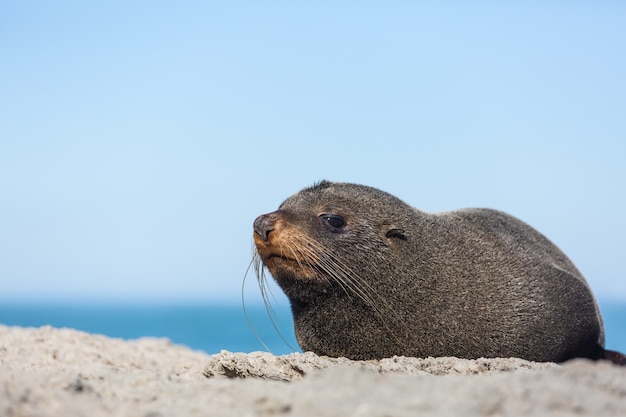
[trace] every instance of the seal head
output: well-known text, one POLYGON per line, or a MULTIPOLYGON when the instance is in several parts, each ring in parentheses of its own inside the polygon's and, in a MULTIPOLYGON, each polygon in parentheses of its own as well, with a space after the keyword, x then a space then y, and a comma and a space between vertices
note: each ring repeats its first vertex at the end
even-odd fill
POLYGON ((603 326, 595 300, 583 276, 563 253, 539 232, 512 216, 491 209, 468 209, 436 214, 423 213, 384 191, 361 185, 323 181, 312 187, 306 188, 283 202, 277 211, 260 216, 254 222, 254 240, 258 256, 290 300, 297 340, 303 350, 330 356, 365 360, 395 356, 516 357, 537 361, 563 361, 576 357, 601 358, 605 357, 603 326))

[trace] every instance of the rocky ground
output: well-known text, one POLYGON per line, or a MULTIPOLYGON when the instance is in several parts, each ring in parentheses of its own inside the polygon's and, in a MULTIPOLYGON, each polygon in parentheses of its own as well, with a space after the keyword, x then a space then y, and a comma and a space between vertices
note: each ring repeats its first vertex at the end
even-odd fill
POLYGON ((518 359, 490 359, 468 360, 453 358, 417 358, 398 357, 375 361, 358 361, 321 357, 311 353, 277 356, 260 352, 247 354, 226 352, 210 355, 174 345, 163 339, 143 339, 127 341, 65 329, 46 327, 31 329, 0 326, 0 416, 140 416, 144 417, 189 416, 416 416, 497 416, 555 415, 626 416, 626 369, 611 364, 577 360, 562 365, 533 363, 518 359))

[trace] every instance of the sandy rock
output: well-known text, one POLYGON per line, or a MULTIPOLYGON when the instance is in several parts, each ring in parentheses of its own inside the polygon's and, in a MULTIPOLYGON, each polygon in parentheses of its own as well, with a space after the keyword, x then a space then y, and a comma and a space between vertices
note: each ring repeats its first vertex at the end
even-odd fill
POLYGON ((344 358, 333 358, 317 355, 311 352, 290 354, 281 356, 276 356, 266 352, 256 352, 248 354, 224 351, 212 356, 204 371, 204 375, 208 377, 223 376, 234 378, 246 378, 251 377, 287 381, 298 380, 312 371, 335 367, 346 367, 357 368, 376 373, 399 373, 413 375, 448 375, 452 374, 467 375, 495 372, 542 369, 559 366, 553 363, 541 363, 531 362, 516 358, 504 359, 499 358, 470 360, 455 358, 427 358, 423 359, 407 357, 397 357, 368 361, 354 361, 344 358))
POLYGON ((353 361, 343 358, 326 358, 310 353, 279 356, 259 352, 248 354, 224 352, 212 356, 175 345, 164 339, 143 339, 127 341, 65 329, 45 327, 37 329, 13 328, 0 325, 0 417, 113 416, 165 417, 174 416, 411 416, 417 415, 434 416, 546 416, 615 416, 626 415, 626 369, 609 364, 578 360, 563 365, 534 363, 516 359, 492 359, 464 360, 453 358, 430 358, 422 359, 398 357, 375 361, 353 361))

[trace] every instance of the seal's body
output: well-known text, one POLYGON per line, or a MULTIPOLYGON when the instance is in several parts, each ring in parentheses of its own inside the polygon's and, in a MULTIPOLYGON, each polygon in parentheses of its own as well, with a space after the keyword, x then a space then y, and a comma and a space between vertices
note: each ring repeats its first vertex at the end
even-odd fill
POLYGON ((421 212, 388 193, 366 186, 323 181, 288 198, 275 212, 260 216, 254 222, 254 238, 259 257, 290 300, 297 340, 303 350, 323 355, 365 360, 395 356, 518 357, 529 360, 561 362, 575 357, 601 358, 605 356, 603 326, 597 305, 586 281, 569 259, 544 236, 523 222, 502 212, 486 209, 469 209, 437 214, 421 212))

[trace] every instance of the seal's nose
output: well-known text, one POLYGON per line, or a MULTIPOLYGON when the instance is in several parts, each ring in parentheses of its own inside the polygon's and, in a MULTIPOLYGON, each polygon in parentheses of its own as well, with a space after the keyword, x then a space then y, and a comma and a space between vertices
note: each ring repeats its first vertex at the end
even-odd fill
POLYGON ((262 238, 264 242, 269 243, 269 234, 274 228, 274 217, 269 214, 265 214, 260 216, 255 219, 254 224, 254 231, 262 238))

